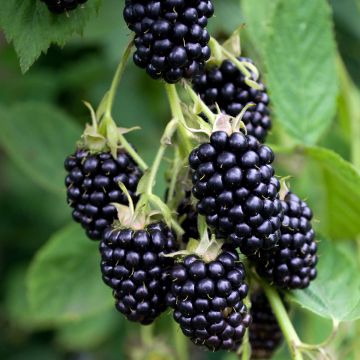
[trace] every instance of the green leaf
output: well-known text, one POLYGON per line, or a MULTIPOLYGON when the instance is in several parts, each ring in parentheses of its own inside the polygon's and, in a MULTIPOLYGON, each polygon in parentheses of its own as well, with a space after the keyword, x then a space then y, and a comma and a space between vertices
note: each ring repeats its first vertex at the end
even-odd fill
POLYGON ((62 46, 72 37, 74 33, 81 34, 88 20, 95 16, 101 0, 94 0, 90 1, 83 7, 78 7, 77 9, 66 14, 55 15, 49 12, 46 6, 43 2, 36 0, 12 0, 3 2, 0 8, 0 28, 2 28, 8 41, 13 43, 18 56, 20 60, 20 65, 22 72, 26 72, 42 53, 45 53, 52 43, 62 46))
MULTIPOLYGON (((320 222, 321 228, 327 235, 333 239, 353 239, 360 235, 360 224, 359 220, 360 208, 360 171, 348 162, 344 160, 341 156, 330 150, 318 147, 308 147, 304 149, 304 154, 315 163, 323 175, 321 180, 322 182, 318 189, 324 193, 324 199, 326 202, 324 205, 326 219, 321 217, 320 222)), ((314 175, 313 187, 319 179, 314 175)))
POLYGON ((222 0, 213 0, 215 10, 215 14, 209 21, 208 26, 210 33, 214 34, 225 33, 230 33, 236 29, 243 21, 242 16, 240 9, 240 5, 239 0, 226 0, 226 5, 225 7, 222 0), (226 19, 226 21, 223 20, 226 19))
POLYGON ((32 313, 26 296, 24 296, 24 290, 26 287, 25 279, 27 270, 26 266, 19 266, 13 270, 7 278, 6 285, 6 295, 4 303, 4 308, 8 318, 10 319, 12 323, 20 327, 24 330, 32 330, 39 325, 36 319, 36 315, 32 313))
POLYGON ((120 334, 120 327, 123 317, 116 313, 116 308, 110 308, 88 318, 73 322, 70 322, 61 327, 57 333, 56 342, 63 348, 74 351, 94 349, 103 343, 118 329, 120 334))
POLYGON ((336 48, 332 30, 331 12, 326 0, 314 0, 305 2, 300 0, 279 0, 272 17, 270 24, 271 32, 267 39, 264 56, 268 73, 267 80, 274 112, 278 121, 282 124, 289 134, 302 143, 313 144, 317 142, 319 138, 330 125, 335 114, 335 110, 337 91, 336 60, 336 48))
POLYGON ((0 141, 11 158, 26 174, 39 184, 52 191, 59 193, 64 191, 64 182, 65 172, 63 168, 63 163, 67 155, 74 151, 76 141, 79 137, 81 133, 80 129, 70 117, 57 108, 52 106, 34 102, 28 102, 19 104, 9 109, 0 108, 0 118, 1 124, 0 141))
POLYGON ((356 261, 354 255, 354 250, 348 244, 339 244, 335 245, 328 241, 324 240, 320 242, 318 276, 307 289, 295 291, 289 294, 289 299, 299 304, 303 307, 323 317, 331 319, 339 322, 344 321, 352 321, 360 319, 360 266, 356 261))
POLYGON ((83 230, 76 223, 66 227, 57 233, 43 246, 35 257, 29 270, 27 281, 29 301, 33 313, 37 313, 38 320, 52 322, 75 321, 91 316, 113 306, 113 301, 110 289, 105 286, 101 280, 100 263, 98 244, 90 241, 85 235, 83 230))
POLYGON ((251 0, 242 0, 241 3, 242 10, 245 16, 246 28, 245 27, 246 32, 249 36, 254 46, 262 53, 264 52, 264 47, 270 30, 269 26, 271 15, 275 9, 278 0, 274 0, 270 1, 266 0, 259 0, 255 1, 251 0))

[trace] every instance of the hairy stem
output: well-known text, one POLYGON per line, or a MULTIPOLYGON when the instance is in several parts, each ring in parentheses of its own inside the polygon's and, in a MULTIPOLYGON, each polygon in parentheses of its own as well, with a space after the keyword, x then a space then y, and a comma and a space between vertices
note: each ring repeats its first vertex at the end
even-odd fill
POLYGON ((175 85, 169 84, 165 84, 165 87, 172 114, 173 117, 178 120, 179 124, 178 129, 179 142, 179 146, 182 150, 182 155, 187 156, 192 150, 192 146, 189 137, 188 132, 184 125, 185 125, 185 121, 183 113, 181 108, 180 101, 175 85))
POLYGON ((277 291, 264 281, 260 279, 259 280, 271 305, 273 311, 276 317, 280 327, 283 333, 289 348, 293 360, 303 360, 303 357, 299 347, 302 344, 295 330, 286 310, 282 301, 277 291))

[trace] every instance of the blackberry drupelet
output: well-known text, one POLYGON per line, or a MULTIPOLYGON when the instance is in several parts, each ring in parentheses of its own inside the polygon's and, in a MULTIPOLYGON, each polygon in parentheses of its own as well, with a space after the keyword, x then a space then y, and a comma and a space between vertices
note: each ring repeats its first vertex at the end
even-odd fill
POLYGON ((210 58, 211 53, 208 44, 210 36, 206 29, 208 20, 213 14, 214 10, 211 0, 126 0, 123 15, 129 29, 135 32, 135 43, 136 49, 133 58, 136 65, 145 69, 150 76, 155 79, 162 78, 169 83, 175 83, 183 78, 192 78, 202 70, 206 61, 210 58))
POLYGON ((78 7, 78 6, 87 2, 87 0, 40 0, 46 4, 50 12, 57 14, 59 14, 63 13, 67 11, 73 10, 78 7))
POLYGON ((74 209, 72 213, 74 220, 78 222, 82 225, 90 239, 96 240, 100 240, 103 230, 112 224, 117 215, 116 208, 110 203, 128 204, 127 196, 122 192, 119 186, 119 182, 123 182, 134 202, 138 200, 135 194, 138 183, 142 175, 141 171, 129 155, 123 151, 119 151, 116 159, 108 152, 93 154, 86 150, 77 150, 74 154, 68 157, 65 161, 65 168, 68 173, 65 181, 67 188, 67 200, 69 205, 74 209))
POLYGON ((260 144, 255 137, 236 132, 229 135, 223 131, 212 132, 209 143, 204 143, 192 151, 189 157, 189 162, 193 172, 193 194, 199 201, 197 205, 197 211, 206 217, 207 224, 216 230, 218 236, 229 239, 233 245, 238 246, 244 254, 250 255, 261 249, 270 249, 276 245, 280 237, 280 229, 283 213, 278 193, 280 186, 279 182, 274 176, 274 171, 271 165, 274 159, 273 151, 268 147, 260 144))
POLYGON ((179 222, 185 232, 182 236, 182 241, 187 244, 190 238, 195 239, 199 239, 199 236, 197 218, 198 214, 194 206, 191 202, 191 191, 186 191, 184 199, 180 203, 177 209, 177 211, 179 222))
POLYGON ((212 261, 206 262, 195 255, 186 256, 183 263, 176 264, 171 271, 172 288, 167 297, 168 304, 174 309, 173 318, 178 322, 183 333, 198 345, 203 345, 213 351, 222 349, 227 350, 235 350, 240 346, 245 331, 251 322, 251 318, 243 301, 247 294, 249 288, 244 282, 245 272, 244 267, 235 251, 225 250, 212 261))
MULTIPOLYGON (((257 90, 248 86, 244 81, 245 77, 237 67, 229 60, 224 60, 220 66, 214 66, 204 71, 201 75, 194 78, 193 83, 193 88, 201 97, 204 102, 214 111, 216 110, 216 103, 225 114, 236 117, 248 103, 253 103, 256 105, 249 108, 242 120, 246 126, 248 134, 256 137, 260 142, 264 142, 267 134, 271 127, 271 123, 269 107, 269 99, 266 90, 257 90)), ((253 62, 248 58, 239 58, 240 61, 253 62)))
POLYGON ((114 290, 113 294, 116 300, 116 308, 130 320, 146 325, 152 323, 166 308, 166 295, 171 285, 169 271, 174 262, 172 258, 161 256, 177 250, 176 241, 173 232, 162 223, 162 222, 150 224, 143 230, 119 229, 108 227, 103 234, 103 239, 100 244, 101 260, 101 269, 103 276, 103 281, 114 290))
POLYGON ((317 255, 317 244, 315 240, 315 234, 311 224, 312 212, 306 203, 289 191, 281 202, 284 212, 284 217, 281 228, 281 237, 277 247, 269 251, 260 251, 254 258, 258 273, 278 287, 288 289, 303 289, 309 286, 310 282, 317 276, 316 265, 318 260, 317 255))
POLYGON ((283 336, 277 320, 263 291, 259 289, 254 292, 251 296, 251 308, 250 312, 252 317, 252 322, 249 328, 249 340, 251 347, 251 359, 270 359, 283 340, 283 336))

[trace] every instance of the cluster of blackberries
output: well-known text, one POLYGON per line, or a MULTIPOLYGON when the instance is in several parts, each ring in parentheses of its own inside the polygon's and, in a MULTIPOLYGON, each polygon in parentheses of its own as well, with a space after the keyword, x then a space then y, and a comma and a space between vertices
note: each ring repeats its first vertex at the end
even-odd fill
POLYGON ((317 244, 315 240, 315 234, 311 224, 312 212, 306 203, 293 193, 288 192, 282 202, 282 206, 284 213, 284 217, 281 227, 281 236, 278 245, 273 249, 259 251, 252 259, 256 265, 257 270, 259 274, 267 279, 277 287, 288 289, 303 289, 309 286, 310 282, 315 279, 317 273, 316 269, 317 259, 317 244))
POLYGON ((113 289, 113 293, 116 300, 116 308, 130 320, 146 325, 152 323, 166 308, 166 296, 171 286, 171 280, 169 276, 170 269, 173 264, 173 259, 163 255, 177 251, 176 239, 173 233, 161 222, 149 224, 144 230, 118 229, 110 226, 105 231, 100 245, 101 259, 101 268, 104 282, 113 289))
MULTIPOLYGON (((217 104, 225 114, 236 117, 248 103, 253 103, 255 106, 249 108, 241 120, 246 124, 247 133, 255 137, 262 143, 265 139, 267 134, 271 127, 269 107, 269 98, 265 89, 258 90, 247 85, 243 74, 231 60, 224 60, 220 66, 212 66, 201 74, 193 79, 193 88, 200 96, 203 101, 215 112, 217 104)), ((252 63, 251 59, 239 57, 239 61, 252 63)), ((258 83, 263 86, 261 82, 258 83)))
POLYGON ((283 336, 281 330, 274 314, 264 292, 262 290, 258 289, 251 294, 251 308, 250 312, 252 317, 252 322, 249 328, 249 340, 251 347, 251 359, 270 359, 274 352, 282 342, 283 336))
POLYGON ((259 143, 253 136, 245 135, 240 132, 235 132, 230 135, 223 131, 217 131, 212 134, 208 143, 204 143, 192 151, 189 157, 189 163, 193 171, 193 194, 199 201, 197 205, 197 211, 206 217, 207 224, 214 229, 220 236, 230 240, 232 244, 239 247, 244 254, 248 255, 253 254, 261 249, 269 249, 275 246, 280 238, 280 227, 284 216, 278 194, 280 186, 279 182, 274 176, 274 171, 271 165, 274 159, 271 149, 259 143))
POLYGON ((135 42, 136 50, 133 57, 135 64, 145 69, 150 76, 155 79, 162 78, 169 83, 174 83, 183 78, 192 78, 200 72, 211 55, 208 45, 210 36, 206 29, 207 24, 214 11, 211 0, 126 0, 123 15, 128 26, 135 34, 135 42))
POLYGON ((76 9, 78 6, 87 2, 87 0, 40 0, 43 2, 47 5, 48 9, 53 13, 58 14, 64 13, 64 12, 76 9))
POLYGON ((87 150, 80 149, 65 159, 65 168, 68 173, 65 181, 67 189, 67 194, 68 204, 74 209, 72 214, 75 221, 79 222, 86 231, 89 238, 98 240, 101 239, 102 233, 106 227, 110 226, 117 216, 117 212, 112 203, 128 204, 127 196, 120 190, 119 183, 123 183, 126 187, 133 201, 137 201, 136 193, 137 185, 143 173, 128 154, 120 150, 115 160, 109 152, 92 154, 87 150))
POLYGON ((243 301, 248 291, 248 286, 244 283, 245 273, 243 265, 239 260, 238 254, 231 250, 224 250, 212 261, 206 262, 195 255, 186 256, 182 263, 175 265, 171 271, 172 286, 167 298, 168 304, 174 309, 173 318, 178 322, 183 333, 187 336, 196 344, 205 346, 213 351, 221 349, 230 350, 235 350, 240 346, 245 330, 249 326, 251 318, 243 301))

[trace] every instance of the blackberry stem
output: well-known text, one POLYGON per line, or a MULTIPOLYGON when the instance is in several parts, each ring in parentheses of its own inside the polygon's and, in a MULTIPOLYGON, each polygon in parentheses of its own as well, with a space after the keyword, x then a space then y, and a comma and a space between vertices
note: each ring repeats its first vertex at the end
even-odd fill
POLYGON ((154 326, 153 324, 149 324, 151 325, 141 326, 140 330, 142 342, 144 345, 149 346, 149 347, 153 345, 153 334, 154 326))
POLYGON ((106 94, 99 106, 97 113, 98 117, 101 118, 100 122, 102 127, 104 126, 108 131, 112 133, 117 130, 117 134, 111 134, 117 138, 121 145, 128 153, 144 172, 148 167, 144 161, 128 142, 124 136, 119 132, 116 124, 113 119, 112 114, 113 105, 116 93, 120 82, 124 73, 129 58, 131 54, 133 43, 133 38, 128 44, 125 50, 122 55, 121 59, 117 68, 114 76, 109 90, 106 94))
POLYGON ((129 57, 130 57, 133 45, 133 38, 128 44, 125 50, 122 55, 120 62, 117 68, 111 84, 111 86, 107 96, 107 98, 105 114, 111 116, 114 101, 117 90, 120 82, 124 73, 129 57))
POLYGON ((211 37, 209 43, 210 48, 214 58, 215 58, 215 61, 219 66, 221 63, 224 59, 223 54, 222 47, 215 38, 211 37))
POLYGON ((221 49, 222 53, 230 60, 234 63, 236 67, 240 70, 245 77, 245 81, 247 85, 258 90, 263 90, 263 87, 255 81, 258 79, 258 70, 253 64, 247 63, 248 67, 252 67, 251 68, 255 74, 255 76, 253 76, 246 66, 245 66, 243 62, 239 61, 231 52, 227 50, 222 46, 221 46, 215 38, 211 37, 209 44, 211 48, 211 50, 217 52, 221 49))
POLYGON ((187 340, 181 331, 178 324, 174 321, 172 321, 172 327, 175 344, 176 356, 178 360, 189 360, 188 351, 187 340))
POLYGON ((148 178, 146 186, 145 194, 151 195, 152 193, 153 187, 155 183, 156 176, 165 153, 166 149, 174 134, 177 129, 179 124, 177 119, 174 119, 168 123, 162 136, 161 143, 155 158, 150 170, 149 178, 148 178))
POLYGON ((173 166, 173 170, 170 182, 168 195, 167 202, 169 204, 171 204, 173 199, 174 199, 175 194, 175 190, 177 183, 179 172, 181 168, 182 162, 180 158, 179 149, 178 145, 175 149, 174 159, 173 166))
POLYGON ((183 153, 183 156, 186 157, 189 155, 193 148, 192 144, 191 144, 187 130, 184 125, 185 121, 183 113, 181 108, 180 101, 175 85, 165 83, 165 88, 173 117, 178 120, 179 124, 178 128, 179 142, 179 146, 183 153))
POLYGON ((246 331, 243 340, 242 345, 239 350, 241 350, 241 360, 247 360, 251 359, 251 348, 249 340, 249 329, 246 329, 246 331))
POLYGON ((188 94, 194 103, 194 104, 199 103, 202 111, 209 120, 210 123, 213 124, 216 116, 211 110, 203 101, 200 97, 199 94, 196 93, 189 84, 185 84, 185 89, 188 94))
POLYGON ((298 336, 296 332, 280 297, 277 291, 273 288, 266 282, 259 278, 258 279, 270 303, 277 320, 286 340, 293 360, 303 360, 303 357, 299 347, 301 347, 302 343, 298 336))

